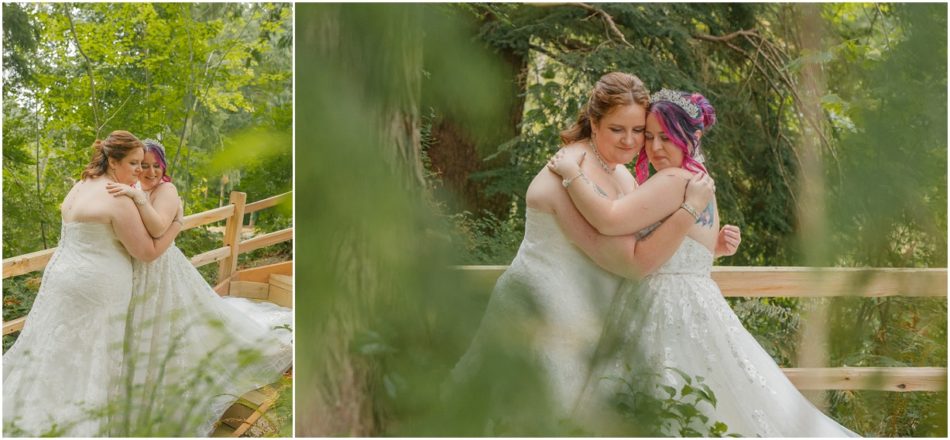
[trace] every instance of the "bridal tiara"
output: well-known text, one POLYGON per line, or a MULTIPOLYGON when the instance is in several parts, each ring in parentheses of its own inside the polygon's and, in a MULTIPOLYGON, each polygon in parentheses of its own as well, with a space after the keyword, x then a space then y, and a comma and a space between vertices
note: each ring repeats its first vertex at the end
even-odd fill
POLYGON ((687 99, 679 92, 664 88, 650 96, 651 104, 661 101, 665 101, 673 103, 683 109, 692 118, 696 119, 701 116, 701 112, 698 106, 687 99))

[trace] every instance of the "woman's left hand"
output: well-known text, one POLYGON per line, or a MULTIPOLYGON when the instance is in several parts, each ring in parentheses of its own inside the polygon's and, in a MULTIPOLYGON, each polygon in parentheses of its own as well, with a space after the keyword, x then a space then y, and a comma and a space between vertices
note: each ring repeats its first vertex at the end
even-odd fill
POLYGON ((731 225, 725 225, 720 231, 717 241, 716 248, 716 256, 731 256, 735 254, 741 242, 741 231, 737 226, 731 225))

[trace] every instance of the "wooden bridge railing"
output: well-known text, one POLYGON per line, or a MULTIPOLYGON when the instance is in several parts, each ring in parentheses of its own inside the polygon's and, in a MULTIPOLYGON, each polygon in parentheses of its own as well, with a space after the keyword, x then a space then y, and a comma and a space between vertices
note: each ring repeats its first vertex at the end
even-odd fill
MULTIPOLYGON (((261 235, 242 241, 241 236, 244 215, 275 206, 292 198, 292 191, 246 204, 246 193, 234 191, 230 195, 230 200, 228 205, 184 217, 184 230, 226 220, 224 240, 223 246, 191 257, 191 262, 196 268, 219 261, 218 285, 227 281, 236 270, 239 254, 293 239, 293 227, 261 235)), ((2 279, 45 269, 56 247, 40 251, 4 259, 2 263, 2 279)), ((3 323, 3 336, 22 329, 26 316, 3 323)))
MULTIPOLYGON (((868 297, 902 296, 917 297, 947 297, 947 269, 885 268, 817 268, 795 267, 714 267, 712 275, 726 297, 838 297, 845 296, 868 297)), ((917 391, 946 391, 948 369, 944 367, 838 367, 834 368, 782 368, 786 375, 800 390, 872 390, 902 392, 917 391)), ((472 282, 479 285, 479 291, 490 292, 495 282, 508 266, 458 266, 457 268, 467 274, 472 282)))

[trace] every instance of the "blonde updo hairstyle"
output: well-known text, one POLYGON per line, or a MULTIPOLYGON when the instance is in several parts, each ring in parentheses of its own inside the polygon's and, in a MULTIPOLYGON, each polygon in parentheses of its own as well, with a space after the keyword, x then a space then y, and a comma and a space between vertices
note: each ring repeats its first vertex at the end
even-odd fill
POLYGON ((144 144, 130 132, 122 130, 117 130, 110 133, 108 137, 103 140, 96 140, 93 145, 94 150, 94 154, 92 159, 83 171, 81 177, 83 180, 100 176, 106 173, 109 167, 109 158, 120 161, 137 148, 144 149, 144 144))
POLYGON ((638 104, 648 109, 650 102, 650 94, 642 81, 637 76, 621 72, 611 72, 604 75, 595 83, 587 104, 583 108, 573 126, 559 133, 564 146, 591 137, 592 129, 592 123, 597 123, 615 107, 638 104))

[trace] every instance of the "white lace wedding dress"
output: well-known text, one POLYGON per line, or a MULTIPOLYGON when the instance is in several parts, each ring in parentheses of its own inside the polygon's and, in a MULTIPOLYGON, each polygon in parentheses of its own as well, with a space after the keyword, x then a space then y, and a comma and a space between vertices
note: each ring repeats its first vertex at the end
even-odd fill
POLYGON ((593 355, 612 301, 622 279, 600 268, 567 239, 553 215, 530 208, 526 211, 525 236, 511 265, 498 279, 480 326, 470 347, 451 372, 454 383, 463 382, 482 368, 485 356, 495 348, 491 344, 506 345, 517 339, 528 345, 508 347, 518 354, 527 352, 528 357, 541 371, 557 419, 567 418, 586 383, 593 355))
POLYGON ((244 393, 277 381, 292 362, 292 310, 265 302, 255 302, 241 298, 221 298, 206 282, 182 252, 174 245, 152 263, 133 262, 134 288, 129 310, 126 344, 128 355, 125 394, 129 399, 128 432, 140 436, 208 436, 224 411, 244 393))
POLYGON ((132 259, 116 237, 110 224, 64 222, 58 247, 47 264, 39 291, 23 328, 16 342, 3 356, 3 406, 4 436, 30 436, 53 435, 73 437, 106 436, 111 429, 112 412, 109 407, 121 392, 119 380, 123 367, 122 341, 132 284, 132 259))
POLYGON ((638 283, 629 280, 621 287, 598 353, 599 362, 593 373, 593 378, 578 406, 577 417, 596 418, 614 410, 609 403, 619 391, 631 391, 619 385, 617 378, 629 380, 635 388, 662 398, 669 396, 656 385, 674 386, 679 391, 685 381, 672 367, 694 377, 699 375, 713 391, 718 402, 716 408, 702 401, 698 407, 712 421, 721 421, 728 425, 728 432, 749 436, 778 437, 833 437, 856 436, 812 405, 792 384, 769 355, 744 328, 710 275, 713 259, 712 252, 688 236, 675 254, 661 268, 638 283), (659 374, 650 381, 649 373, 659 374))

